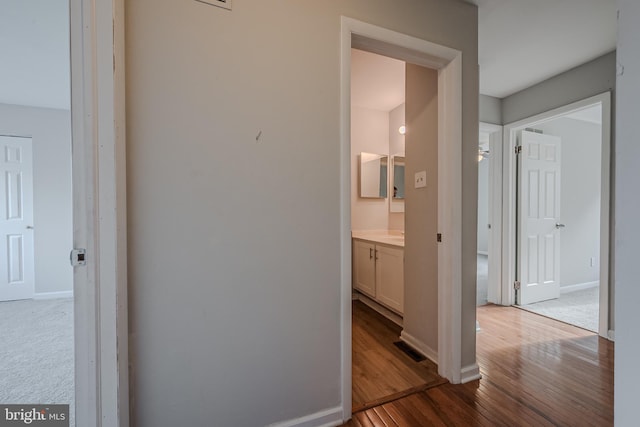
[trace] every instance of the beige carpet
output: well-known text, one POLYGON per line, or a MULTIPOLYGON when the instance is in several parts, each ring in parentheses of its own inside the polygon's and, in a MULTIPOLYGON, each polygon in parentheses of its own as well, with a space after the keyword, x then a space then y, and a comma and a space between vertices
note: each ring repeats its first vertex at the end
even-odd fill
POLYGON ((7 404, 70 404, 70 426, 74 426, 74 358, 73 335, 73 299, 53 299, 51 300, 28 300, 0 302, 0 403, 7 404))

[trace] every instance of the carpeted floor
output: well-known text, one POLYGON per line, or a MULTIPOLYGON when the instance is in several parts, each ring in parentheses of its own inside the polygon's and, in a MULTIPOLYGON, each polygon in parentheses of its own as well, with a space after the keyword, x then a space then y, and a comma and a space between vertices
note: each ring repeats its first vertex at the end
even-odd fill
POLYGON ((599 287, 592 287, 592 288, 561 294, 560 298, 522 306, 520 308, 536 313, 567 323, 598 333, 599 299, 599 287))
POLYGON ((28 300, 0 302, 0 403, 7 404, 39 403, 44 404, 70 404, 71 427, 74 425, 74 358, 73 335, 73 299, 53 299, 51 300, 28 300))

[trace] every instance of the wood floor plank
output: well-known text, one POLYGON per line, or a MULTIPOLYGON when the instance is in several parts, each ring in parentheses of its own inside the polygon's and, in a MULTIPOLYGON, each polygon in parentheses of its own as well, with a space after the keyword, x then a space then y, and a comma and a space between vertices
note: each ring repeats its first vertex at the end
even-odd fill
POLYGON ((416 362, 392 343, 399 341, 401 328, 359 301, 353 301, 352 337, 352 407, 355 412, 390 401, 435 385, 441 384, 446 381, 437 374, 437 366, 429 360, 416 362))
POLYGON ((420 391, 386 404, 366 410, 356 416, 367 415, 369 422, 373 419, 388 427, 390 419, 397 426, 542 426, 613 426, 613 376, 614 344, 590 332, 528 312, 514 308, 488 305, 478 308, 478 319, 482 329, 477 338, 477 359, 483 379, 462 385, 446 384, 420 391))

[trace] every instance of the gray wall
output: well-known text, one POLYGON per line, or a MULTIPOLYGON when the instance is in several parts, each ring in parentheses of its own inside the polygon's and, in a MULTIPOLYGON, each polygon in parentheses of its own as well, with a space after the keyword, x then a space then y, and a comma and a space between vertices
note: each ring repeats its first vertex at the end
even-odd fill
POLYGON ((561 287, 599 281, 600 225, 600 180, 602 127, 598 124, 567 118, 560 118, 535 127, 547 134, 561 137, 561 217, 559 221, 567 225, 561 232, 560 249, 561 265, 560 273, 561 287), (590 260, 592 256, 596 261, 595 265, 591 266, 590 260))
POLYGON ((502 109, 502 101, 501 99, 486 95, 480 95, 479 100, 479 121, 481 122, 502 125, 503 124, 502 109))
POLYGON ((508 124, 544 112, 602 93, 614 90, 616 79, 616 55, 614 51, 554 77, 502 99, 502 116, 503 124, 508 124))
POLYGON ((63 110, 0 104, 0 135, 26 136, 32 137, 33 149, 34 215, 35 293, 44 296, 49 293, 71 292, 73 288, 72 268, 69 262, 69 254, 72 247, 72 194, 71 171, 71 126, 70 111, 63 110))
POLYGON ((478 108, 477 43, 477 7, 447 0, 405 0, 401 6, 385 0, 353 0, 346 2, 317 2, 248 0, 235 2, 232 12, 195 1, 143 0, 125 2, 127 85, 127 165, 129 281, 132 422, 138 426, 211 425, 212 413, 218 425, 257 426, 297 418, 341 405, 340 254, 340 15, 347 16, 463 51, 463 248, 463 310, 463 365, 475 362, 475 322, 476 168, 478 108))
POLYGON ((438 249, 436 241, 433 237, 437 234, 438 192, 438 71, 407 63, 406 70, 406 121, 407 125, 405 182, 411 184, 406 186, 405 215, 405 292, 403 332, 418 340, 437 354, 438 348, 438 249), (414 189, 414 174, 421 171, 426 171, 426 187, 414 189))
POLYGON ((615 156, 616 166, 615 239, 616 261, 615 266, 616 288, 616 308, 615 389, 614 417, 616 426, 632 426, 638 423, 638 406, 637 389, 640 382, 640 372, 637 367, 640 350, 640 312, 637 305, 640 300, 640 287, 637 282, 640 275, 640 263, 637 258, 640 253, 640 227, 638 223, 640 216, 640 199, 638 191, 640 180, 640 168, 637 163, 640 158, 640 145, 637 138, 640 133, 640 121, 637 116, 640 109, 640 51, 638 47, 640 43, 640 3, 636 0, 618 0, 619 15, 618 26, 618 62, 624 70, 617 78, 617 111, 616 124, 617 132, 615 156))

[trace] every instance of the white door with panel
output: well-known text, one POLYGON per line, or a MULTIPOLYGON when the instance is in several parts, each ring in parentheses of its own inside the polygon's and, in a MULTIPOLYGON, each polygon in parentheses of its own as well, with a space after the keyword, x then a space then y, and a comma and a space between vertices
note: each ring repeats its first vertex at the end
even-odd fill
POLYGON ((520 137, 522 149, 519 155, 518 234, 518 273, 520 288, 517 294, 517 304, 524 305, 559 297, 560 247, 560 234, 564 225, 560 223, 561 138, 527 131, 522 131, 520 137))
POLYGON ((373 298, 376 298, 376 278, 375 245, 369 242, 358 240, 353 240, 353 252, 354 260, 353 264, 354 286, 356 289, 373 298))
POLYGON ((33 218, 33 181, 32 158, 32 138, 0 136, 0 190, 2 195, 0 199, 0 225, 2 242, 0 242, 0 301, 27 299, 34 297, 35 280, 34 275, 34 241, 33 218))
POLYGON ((396 248, 380 245, 376 245, 376 284, 377 286, 376 299, 385 305, 399 313, 403 313, 404 299, 404 249, 396 248))

